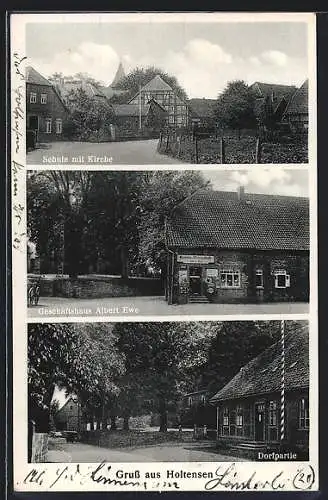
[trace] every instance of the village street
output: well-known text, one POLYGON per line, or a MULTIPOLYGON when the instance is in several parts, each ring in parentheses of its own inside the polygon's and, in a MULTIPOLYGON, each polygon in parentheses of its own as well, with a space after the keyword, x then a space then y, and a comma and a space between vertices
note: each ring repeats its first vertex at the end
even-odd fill
POLYGON ((110 317, 129 316, 167 316, 186 315, 201 316, 205 315, 268 314, 306 314, 308 311, 308 304, 299 302, 297 303, 287 303, 243 304, 199 304, 191 303, 183 305, 168 305, 164 298, 160 296, 148 296, 144 297, 123 297, 83 299, 76 299, 57 297, 40 297, 39 304, 28 308, 28 318, 34 318, 68 316, 106 316, 110 317))
POLYGON ((58 445, 58 449, 49 451, 47 461, 51 462, 96 463, 104 461, 121 463, 132 462, 163 462, 167 461, 176 462, 215 462, 246 461, 243 459, 217 453, 213 446, 213 443, 191 443, 174 443, 136 448, 132 448, 110 449, 82 443, 65 443, 58 445))
POLYGON ((29 165, 34 164, 38 165, 53 166, 60 164, 74 164, 78 166, 84 165, 93 166, 114 165, 118 164, 131 165, 158 164, 180 164, 180 161, 167 155, 159 154, 157 150, 158 139, 144 140, 118 142, 105 142, 101 143, 85 142, 57 142, 42 144, 40 148, 34 150, 27 153, 27 162, 29 165))

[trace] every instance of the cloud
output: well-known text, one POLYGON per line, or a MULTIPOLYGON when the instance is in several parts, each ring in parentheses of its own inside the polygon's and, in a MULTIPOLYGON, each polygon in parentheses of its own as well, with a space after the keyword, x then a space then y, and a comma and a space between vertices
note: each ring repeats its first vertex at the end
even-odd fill
POLYGON ((301 175, 299 171, 294 171, 272 167, 254 166, 248 170, 236 170, 224 172, 212 173, 208 176, 212 183, 214 189, 229 191, 236 191, 239 186, 244 186, 247 192, 252 193, 275 194, 293 196, 308 196, 308 187, 307 176, 301 175))
POLYGON ((72 75, 79 72, 86 73, 107 85, 111 83, 116 72, 121 56, 126 73, 136 67, 145 67, 154 65, 175 76, 190 98, 196 97, 215 98, 223 91, 229 81, 239 79, 245 80, 249 85, 255 81, 268 81, 275 83, 300 85, 305 79, 307 75, 306 61, 290 58, 282 52, 275 50, 270 50, 244 58, 240 57, 233 57, 223 46, 211 42, 203 38, 195 38, 190 40, 178 50, 164 50, 161 56, 154 56, 151 50, 137 57, 133 55, 133 49, 120 55, 110 44, 101 44, 86 40, 76 48, 54 53, 52 58, 31 60, 30 64, 38 71, 46 77, 56 72, 61 72, 65 75, 72 75), (288 61, 288 71, 285 70, 288 61))
POLYGON ((242 185, 246 186, 251 184, 252 185, 261 188, 267 188, 274 183, 282 186, 289 183, 291 177, 289 171, 287 171, 282 169, 274 168, 275 169, 262 167, 254 167, 248 171, 233 171, 231 174, 231 180, 233 181, 238 185, 242 185))
POLYGON ((96 79, 108 84, 112 81, 118 66, 120 59, 116 51, 109 45, 98 44, 91 42, 82 42, 73 52, 70 48, 63 52, 55 54, 52 60, 45 62, 41 60, 34 60, 30 63, 46 77, 55 72, 61 72, 65 75, 73 75, 78 72, 87 73, 96 79))
POLYGON ((279 67, 284 67, 287 65, 288 61, 288 56, 284 53, 280 51, 275 50, 271 50, 269 51, 263 52, 260 57, 266 63, 275 65, 279 67))

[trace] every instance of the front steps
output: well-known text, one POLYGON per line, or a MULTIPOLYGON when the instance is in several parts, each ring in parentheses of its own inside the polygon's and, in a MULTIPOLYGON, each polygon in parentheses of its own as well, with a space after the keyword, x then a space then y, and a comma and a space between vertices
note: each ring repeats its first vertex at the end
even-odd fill
POLYGON ((202 295, 196 296, 196 295, 194 296, 189 296, 188 303, 201 304, 208 304, 209 302, 208 298, 205 296, 200 296, 202 295))

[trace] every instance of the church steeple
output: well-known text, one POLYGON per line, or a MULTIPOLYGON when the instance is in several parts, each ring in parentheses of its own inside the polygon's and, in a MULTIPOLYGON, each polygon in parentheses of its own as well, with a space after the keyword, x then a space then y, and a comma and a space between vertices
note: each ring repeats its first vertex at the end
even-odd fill
POLYGON ((126 76, 124 70, 122 62, 120 61, 119 65, 114 78, 113 81, 110 86, 114 88, 119 84, 122 79, 126 76))

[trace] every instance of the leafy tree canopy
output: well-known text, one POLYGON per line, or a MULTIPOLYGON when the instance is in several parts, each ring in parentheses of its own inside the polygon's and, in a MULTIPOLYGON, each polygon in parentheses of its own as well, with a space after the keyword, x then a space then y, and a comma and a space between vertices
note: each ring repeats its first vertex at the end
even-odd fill
POLYGON ((255 102, 255 96, 251 88, 242 80, 237 80, 228 83, 226 89, 218 96, 215 113, 219 126, 224 127, 228 127, 234 129, 251 128, 255 127, 257 123, 254 110, 255 102))
POLYGON ((176 91, 179 97, 184 100, 188 98, 186 92, 178 82, 177 77, 170 75, 161 69, 153 66, 143 68, 139 67, 135 68, 118 83, 117 88, 128 91, 120 96, 114 96, 110 101, 115 102, 126 103, 131 99, 139 92, 140 86, 143 87, 157 75, 160 75, 163 79, 172 89, 176 91))
POLYGON ((108 325, 92 324, 79 325, 69 324, 30 324, 28 331, 28 370, 29 404, 30 416, 37 420, 39 425, 47 428, 51 403, 55 387, 65 388, 68 394, 76 393, 83 402, 87 402, 90 396, 106 397, 119 390, 114 381, 124 372, 124 360, 115 348, 115 340, 108 325))

